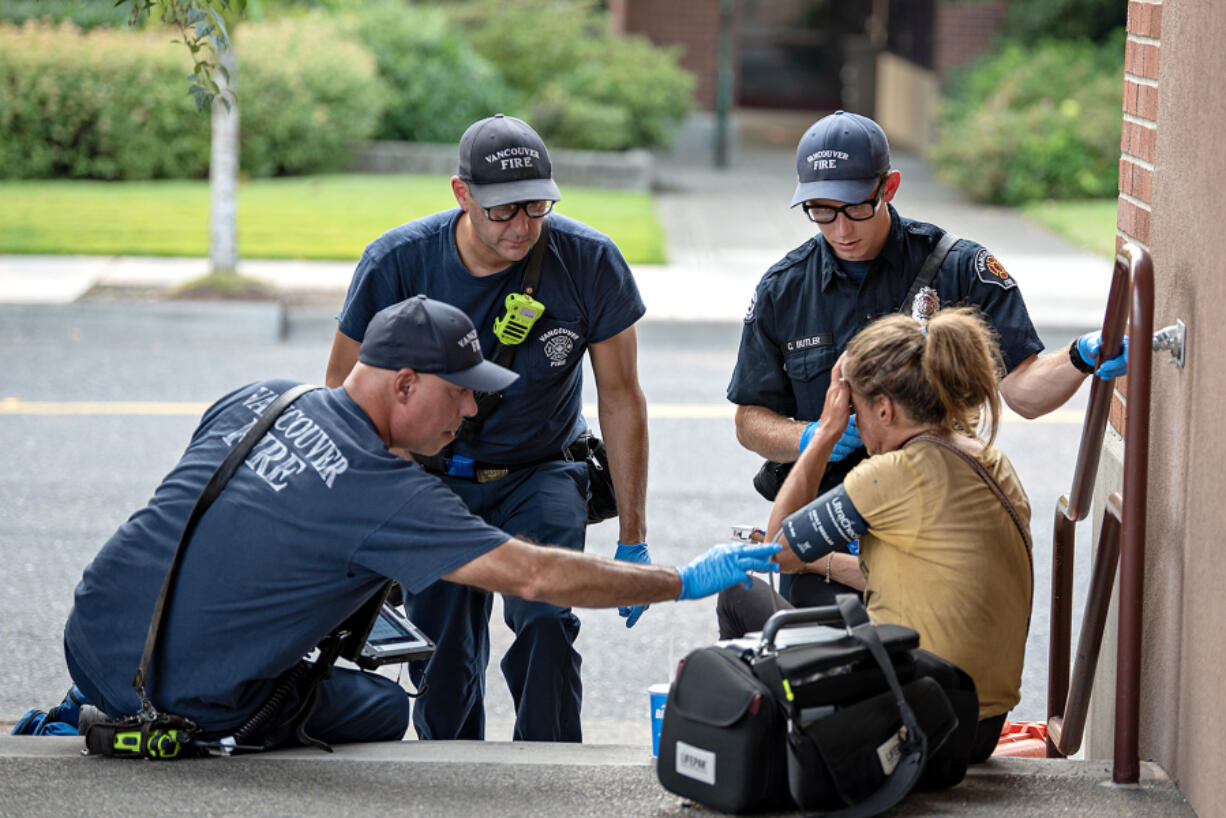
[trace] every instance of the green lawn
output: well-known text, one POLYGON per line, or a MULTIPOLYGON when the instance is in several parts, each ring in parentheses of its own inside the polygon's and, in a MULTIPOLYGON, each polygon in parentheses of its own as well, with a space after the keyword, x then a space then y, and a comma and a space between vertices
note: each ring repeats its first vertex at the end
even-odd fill
POLYGON ((1040 202, 1024 205, 1021 209, 1025 216, 1063 236, 1079 246, 1109 258, 1114 258, 1116 243, 1117 198, 1056 202, 1040 202))
MULTIPOLYGON (((0 182, 0 254, 40 254, 208 256, 209 192, 205 181, 107 182, 47 181, 0 182)), ((456 205, 446 176, 345 174, 243 181, 239 194, 239 250, 243 258, 291 258, 357 260, 366 244, 392 226, 456 205)), ((631 264, 664 263, 665 241, 650 193, 567 187, 557 210, 612 236, 631 264)))

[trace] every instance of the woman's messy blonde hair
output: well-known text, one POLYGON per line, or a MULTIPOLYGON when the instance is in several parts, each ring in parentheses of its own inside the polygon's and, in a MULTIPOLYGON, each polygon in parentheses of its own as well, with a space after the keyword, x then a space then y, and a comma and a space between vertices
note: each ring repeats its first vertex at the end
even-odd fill
POLYGON ((932 426, 940 434, 970 434, 973 429, 990 444, 996 437, 1000 413, 998 379, 1004 375, 1003 362, 994 331, 973 307, 940 309, 927 322, 926 327, 907 315, 895 314, 878 319, 858 333, 847 346, 841 373, 854 391, 870 399, 882 394, 901 406, 915 422, 932 426))

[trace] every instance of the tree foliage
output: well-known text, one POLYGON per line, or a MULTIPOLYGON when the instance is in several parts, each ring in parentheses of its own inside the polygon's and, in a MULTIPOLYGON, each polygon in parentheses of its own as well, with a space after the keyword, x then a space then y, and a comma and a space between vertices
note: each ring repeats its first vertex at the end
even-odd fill
POLYGON ((518 95, 512 91, 499 70, 476 51, 466 37, 450 21, 442 8, 408 3, 397 0, 377 0, 341 17, 359 40, 373 52, 379 73, 389 87, 388 102, 375 138, 436 142, 457 142, 467 125, 496 111, 517 106, 518 95))
POLYGON ((466 30, 475 50, 495 65, 525 107, 520 113, 530 121, 549 145, 615 150, 666 145, 693 104, 694 77, 679 66, 680 49, 657 47, 640 35, 613 36, 608 16, 592 0, 519 0, 511 4, 498 0, 469 0, 449 6, 453 18, 466 30))
POLYGON ((1100 46, 1086 41, 1047 40, 1033 46, 1014 41, 997 50, 993 56, 962 69, 954 78, 941 108, 939 138, 931 156, 940 174, 979 201, 1014 204, 1040 199, 1092 198, 1113 195, 1117 190, 1121 119, 1123 59, 1123 33, 1121 29, 1100 46))
POLYGON ((1128 2, 1121 0, 1012 0, 1009 6, 1006 28, 1010 38, 1025 43, 1033 44, 1045 39, 1074 40, 1082 39, 1098 43, 1106 40, 1126 24, 1128 2))

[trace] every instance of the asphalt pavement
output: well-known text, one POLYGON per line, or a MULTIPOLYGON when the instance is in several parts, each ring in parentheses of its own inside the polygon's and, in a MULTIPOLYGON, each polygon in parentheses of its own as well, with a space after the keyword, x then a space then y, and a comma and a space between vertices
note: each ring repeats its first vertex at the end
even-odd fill
MULTIPOLYGON (((335 757, 301 753, 157 767, 155 776, 129 772, 146 766, 75 760, 79 744, 69 740, 0 739, 0 814, 153 812, 153 804, 174 801, 194 812, 276 814, 375 809, 395 814, 673 815, 692 812, 655 784, 653 762, 645 748, 646 682, 659 681, 685 643, 709 625, 710 610, 679 605, 649 612, 638 628, 650 671, 593 646, 585 649, 584 677, 615 680, 591 685, 594 693, 617 701, 584 703, 588 743, 580 746, 521 745, 498 740, 428 749, 414 741, 372 748, 342 748, 335 757), (129 794, 137 779, 151 800, 133 804, 129 794)), ((711 450, 710 427, 695 421, 695 405, 727 425, 731 412, 720 404, 740 320, 759 275, 778 257, 813 234, 802 212, 787 209, 795 177, 792 148, 805 122, 780 124, 776 136, 736 147, 729 168, 714 169, 703 145, 683 140, 676 153, 657 157, 658 209, 669 238, 669 265, 634 267, 648 310, 640 345, 667 350, 668 365, 649 371, 653 447, 652 480, 665 496, 652 514, 654 542, 686 542, 694 536, 694 519, 716 518, 716 529, 761 511, 761 500, 741 499, 749 458, 732 443, 713 448, 723 467, 698 487, 681 456, 657 460, 657 439, 672 451, 711 450)), ((63 317, 90 349, 80 351, 86 369, 98 370, 108 354, 139 354, 178 373, 139 387, 139 372, 118 386, 100 377, 77 400, 197 401, 216 397, 210 378, 237 378, 233 370, 215 374, 207 343, 223 320, 228 344, 260 348, 308 380, 323 376, 320 349, 296 352, 276 342, 299 335, 331 337, 329 315, 340 305, 354 262, 246 261, 241 271, 268 282, 280 296, 275 302, 214 304, 157 300, 166 290, 208 271, 203 259, 0 256, 0 348, 25 356, 32 347, 3 346, 7 336, 38 340, 49 315, 63 317), (153 340, 111 345, 111 337, 137 312, 153 340), (190 342, 172 356, 165 352, 172 339, 190 342), (191 352, 197 331, 203 352, 191 352)), ((904 182, 896 205, 903 214, 930 220, 988 246, 1018 280, 1034 319, 1053 346, 1100 321, 1110 276, 1110 260, 1086 254, 1007 209, 972 205, 934 179, 925 162, 913 156, 894 156, 904 182)), ((895 813, 1147 815, 1190 815, 1173 784, 1156 767, 1145 765, 1145 786, 1133 790, 1099 786, 1110 776, 1101 762, 999 762, 984 766, 950 793, 914 797, 895 813)), ((1038 543, 1070 458, 1068 418, 1051 426, 1029 426, 1018 469, 1034 469, 1043 492, 1035 507, 1037 589, 1045 588, 1038 543)), ((64 451, 17 437, 26 450, 11 449, 6 468, 10 479, 33 455, 51 457, 65 475, 77 467, 80 452, 120 433, 109 427, 85 433, 65 417, 46 431, 65 435, 64 451)), ((37 397, 36 380, 69 390, 79 382, 58 374, 54 350, 33 355, 24 375, 11 359, 0 374, 0 401, 37 397)), ((158 459, 135 451, 134 461, 122 465, 122 486, 106 486, 100 502, 125 502, 152 487, 158 459)), ((55 508, 45 508, 16 480, 16 506, 7 500, 0 521, 37 509, 39 533, 60 554, 55 508)), ((37 557, 6 591, 42 604, 37 557)), ((509 735, 510 711, 491 694, 490 738, 509 735)), ((149 436, 179 439, 188 420, 145 420, 149 436)), ((1042 628, 1032 635, 1029 655, 1045 656, 1042 628)), ((1040 706, 1042 686, 1027 679, 1032 711, 1040 706)), ((33 671, 11 665, 0 676, 6 683, 33 671)), ((0 720, 21 714, 12 703, 0 708, 0 720)), ((598 525, 588 542, 610 539, 598 525)), ((54 668, 43 686, 61 684, 54 668)), ((20 626, 4 632, 30 637, 20 626)))

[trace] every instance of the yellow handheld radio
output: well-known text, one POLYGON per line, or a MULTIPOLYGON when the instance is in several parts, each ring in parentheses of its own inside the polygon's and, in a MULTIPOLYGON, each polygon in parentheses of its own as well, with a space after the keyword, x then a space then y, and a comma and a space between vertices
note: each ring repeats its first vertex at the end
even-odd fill
POLYGON ((524 293, 511 293, 505 299, 506 311, 503 316, 494 320, 494 334, 502 344, 509 346, 517 345, 526 339, 532 327, 545 311, 545 305, 535 299, 532 295, 524 293))

